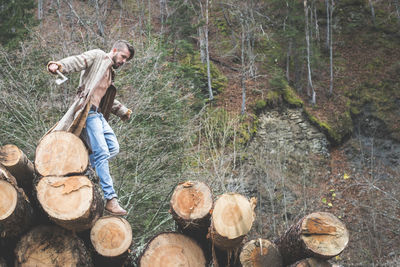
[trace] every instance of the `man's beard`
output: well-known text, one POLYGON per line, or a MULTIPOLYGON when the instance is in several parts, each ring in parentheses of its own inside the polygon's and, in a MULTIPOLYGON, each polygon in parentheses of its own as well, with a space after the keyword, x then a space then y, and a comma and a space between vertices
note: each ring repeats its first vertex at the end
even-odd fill
POLYGON ((113 56, 113 58, 112 59, 114 64, 112 65, 113 69, 117 69, 123 64, 117 64, 116 62, 117 56, 113 56))

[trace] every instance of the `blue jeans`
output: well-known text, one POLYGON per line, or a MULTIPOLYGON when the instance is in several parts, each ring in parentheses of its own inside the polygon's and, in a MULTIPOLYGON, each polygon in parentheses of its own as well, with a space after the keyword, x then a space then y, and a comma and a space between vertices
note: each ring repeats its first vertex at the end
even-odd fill
POLYGON ((91 146, 92 152, 90 155, 90 160, 91 166, 95 168, 97 174, 100 180, 100 184, 104 193, 104 197, 107 199, 111 199, 117 196, 114 189, 112 180, 109 169, 109 160, 119 153, 119 145, 116 137, 113 131, 101 113, 90 111, 86 121, 86 126, 85 130, 91 146))

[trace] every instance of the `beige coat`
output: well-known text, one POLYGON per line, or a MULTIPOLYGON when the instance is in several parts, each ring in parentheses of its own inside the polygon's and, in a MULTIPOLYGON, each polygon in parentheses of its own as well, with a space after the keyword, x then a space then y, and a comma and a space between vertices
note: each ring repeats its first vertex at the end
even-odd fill
MULTIPOLYGON (((73 103, 65 114, 61 119, 49 132, 56 131, 66 131, 71 132, 78 136, 80 135, 82 130, 85 125, 91 103, 90 102, 91 97, 95 89, 106 73, 112 66, 113 62, 105 52, 99 49, 96 49, 85 52, 80 55, 72 56, 63 59, 59 61, 50 61, 48 65, 54 63, 58 65, 61 72, 66 74, 68 73, 81 71, 81 75, 80 79, 79 88, 73 103)), ((116 89, 112 83, 111 85, 107 90, 100 103, 100 107, 105 118, 108 119, 110 112, 122 118, 122 119, 126 118, 132 112, 115 99, 116 89)))

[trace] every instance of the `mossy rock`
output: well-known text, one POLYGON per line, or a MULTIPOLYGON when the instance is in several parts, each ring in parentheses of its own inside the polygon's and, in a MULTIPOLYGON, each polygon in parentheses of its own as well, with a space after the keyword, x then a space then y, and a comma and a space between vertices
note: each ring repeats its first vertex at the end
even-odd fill
MULTIPOLYGON (((181 61, 181 65, 182 71, 186 77, 186 78, 191 79, 195 86, 201 88, 203 92, 208 93, 207 65, 202 63, 198 55, 189 55, 181 61)), ((223 91, 227 84, 227 79, 211 61, 210 63, 211 85, 214 94, 218 94, 223 91)))
POLYGON ((316 116, 312 115, 310 111, 305 108, 304 111, 308 120, 325 134, 332 145, 335 146, 342 144, 348 137, 350 137, 353 131, 353 122, 349 111, 347 111, 343 114, 339 115, 335 121, 336 122, 328 122, 319 120, 316 116))
POLYGON ((299 98, 295 92, 294 92, 293 88, 288 85, 284 88, 283 93, 283 99, 288 103, 290 107, 302 107, 304 106, 304 102, 302 101, 300 97, 299 98))

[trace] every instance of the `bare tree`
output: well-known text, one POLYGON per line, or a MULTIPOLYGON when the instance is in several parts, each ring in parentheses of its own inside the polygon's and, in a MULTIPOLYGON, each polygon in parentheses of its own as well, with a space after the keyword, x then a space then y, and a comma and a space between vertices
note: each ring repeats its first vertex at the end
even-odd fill
POLYGON ((161 26, 161 34, 165 33, 164 32, 164 26, 166 21, 167 15, 167 5, 166 0, 160 0, 160 10, 161 26))
POLYGON ((307 53, 307 60, 308 80, 308 93, 310 87, 312 91, 312 99, 311 101, 314 106, 316 103, 316 93, 313 86, 311 74, 310 52, 310 41, 309 26, 309 22, 308 18, 309 18, 308 12, 309 10, 307 2, 307 0, 304 0, 304 4, 305 22, 305 33, 306 37, 307 53))
POLYGON ((398 0, 394 0, 394 4, 396 9, 397 19, 398 17, 398 22, 400 25, 400 9, 398 0))
POLYGON ((376 26, 375 19, 375 12, 372 0, 369 0, 369 4, 370 6, 372 19, 374 26, 376 26))
POLYGON ((43 0, 38 0, 38 19, 41 20, 43 15, 43 0))
POLYGON ((198 0, 198 1, 200 8, 201 13, 200 14, 200 18, 204 20, 204 25, 200 25, 198 32, 199 32, 200 48, 201 59, 203 63, 206 63, 207 67, 207 79, 208 83, 209 99, 213 101, 213 95, 211 79, 210 63, 209 50, 208 32, 209 28, 208 26, 209 24, 209 0, 205 0, 205 4, 204 8, 203 5, 202 0, 198 0))
POLYGON ((329 9, 329 15, 331 23, 330 24, 330 35, 329 42, 330 60, 330 85, 329 94, 332 95, 333 95, 333 33, 332 22, 334 6, 334 0, 331 0, 330 6, 329 9))

